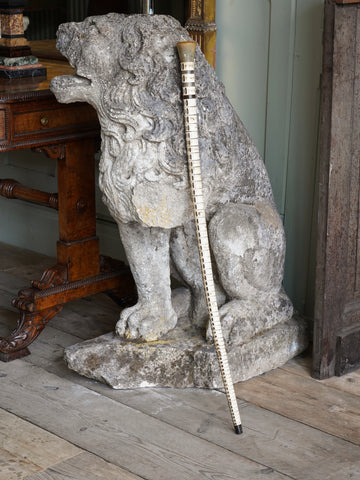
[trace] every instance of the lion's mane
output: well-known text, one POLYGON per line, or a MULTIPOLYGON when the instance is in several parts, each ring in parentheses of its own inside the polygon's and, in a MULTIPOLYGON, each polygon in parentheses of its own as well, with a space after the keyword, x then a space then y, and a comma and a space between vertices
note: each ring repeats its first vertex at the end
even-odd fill
MULTIPOLYGON (((166 155, 159 160, 161 169, 168 174, 182 178, 186 178, 186 156, 183 113, 181 94, 181 77, 176 45, 179 41, 190 40, 188 34, 174 18, 160 15, 152 17, 152 21, 148 22, 148 17, 143 15, 121 16, 121 22, 118 14, 108 14, 108 18, 114 21, 114 26, 118 40, 115 59, 118 63, 118 72, 111 83, 111 87, 103 92, 102 107, 112 121, 122 125, 122 136, 125 143, 138 135, 134 121, 137 115, 141 115, 147 119, 150 126, 139 134, 145 142, 166 142, 166 155)), ((224 88, 198 47, 196 52, 195 67, 199 122, 200 145, 203 163, 212 163, 212 170, 226 165, 237 157, 236 151, 240 139, 245 147, 250 141, 244 128, 224 94, 224 88)))

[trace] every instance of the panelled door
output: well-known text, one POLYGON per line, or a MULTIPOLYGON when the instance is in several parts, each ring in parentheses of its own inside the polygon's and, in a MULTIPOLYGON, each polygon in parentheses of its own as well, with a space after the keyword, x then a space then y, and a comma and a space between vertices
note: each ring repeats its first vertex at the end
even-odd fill
POLYGON ((313 368, 313 377, 324 378, 334 375, 340 375, 360 367, 360 238, 359 234, 360 160, 360 2, 349 0, 326 1, 325 10, 324 51, 320 137, 319 197, 316 281, 313 368))

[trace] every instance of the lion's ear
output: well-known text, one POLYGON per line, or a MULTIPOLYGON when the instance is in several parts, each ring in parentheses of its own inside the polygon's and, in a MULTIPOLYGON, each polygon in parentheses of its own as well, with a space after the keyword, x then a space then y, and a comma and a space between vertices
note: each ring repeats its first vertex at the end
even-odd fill
POLYGON ((137 27, 128 29, 123 29, 121 35, 121 50, 123 61, 125 61, 130 65, 134 60, 140 53, 143 47, 144 43, 144 35, 142 29, 140 25, 136 25, 137 27))

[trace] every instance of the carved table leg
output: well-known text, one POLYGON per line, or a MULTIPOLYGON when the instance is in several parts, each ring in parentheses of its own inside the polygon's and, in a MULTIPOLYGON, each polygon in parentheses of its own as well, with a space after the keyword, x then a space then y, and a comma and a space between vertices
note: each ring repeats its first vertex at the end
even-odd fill
POLYGON ((33 280, 30 288, 21 290, 12 304, 21 311, 17 328, 6 338, 0 338, 0 360, 7 361, 29 354, 27 347, 36 339, 51 318, 61 311, 64 304, 72 300, 102 292, 107 292, 123 306, 133 301, 136 288, 129 269, 123 263, 99 256, 99 241, 96 235, 95 187, 95 139, 87 139, 69 142, 63 145, 49 145, 36 150, 46 153, 50 158, 57 159, 58 179, 59 240, 57 246, 57 264, 45 271, 40 280, 33 280))
POLYGON ((17 327, 7 338, 0 338, 0 360, 4 361, 8 361, 28 355, 30 353, 27 346, 34 341, 52 318, 63 309, 62 305, 56 305, 55 307, 37 312, 31 313, 25 311, 21 312, 17 327))
POLYGON ((60 264, 54 266, 45 270, 40 280, 35 280, 31 281, 31 286, 37 289, 42 290, 54 287, 62 284, 66 282, 67 278, 67 270, 65 266, 60 264))
POLYGON ((0 338, 0 361, 9 361, 26 355, 30 353, 27 348, 38 336, 52 318, 63 309, 63 304, 76 299, 102 292, 108 293, 122 307, 135 303, 136 295, 136 288, 129 269, 124 263, 100 256, 99 261, 101 267, 100 274, 70 282, 61 282, 61 277, 54 275, 58 270, 59 265, 55 266, 52 273, 50 268, 42 275, 48 279, 54 274, 52 283, 45 284, 44 281, 33 281, 32 285, 39 285, 43 288, 26 288, 20 291, 18 295, 11 303, 20 310, 20 317, 16 329, 6 338, 0 338))

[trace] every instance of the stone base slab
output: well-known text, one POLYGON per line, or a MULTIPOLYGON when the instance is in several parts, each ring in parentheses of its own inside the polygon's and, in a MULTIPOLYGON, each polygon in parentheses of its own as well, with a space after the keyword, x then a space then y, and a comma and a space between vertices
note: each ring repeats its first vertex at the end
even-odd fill
MULTIPOLYGON (((111 333, 68 347, 65 351, 65 360, 69 368, 84 376, 107 384, 116 389, 127 389, 147 387, 176 387, 223 388, 220 371, 214 346, 207 344, 200 332, 186 323, 186 320, 179 320, 177 327, 158 341, 143 343, 123 340, 111 333)), ((290 359, 304 351, 308 344, 307 324, 303 319, 293 318, 288 321, 280 324, 242 345, 229 347, 228 357, 234 383, 256 376, 283 365, 290 359)))

